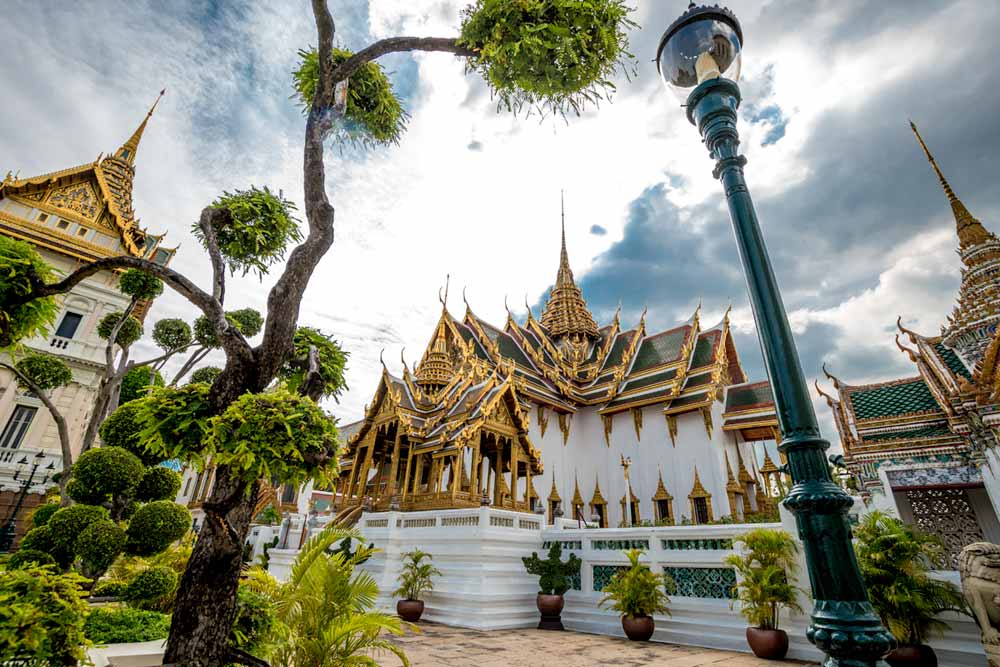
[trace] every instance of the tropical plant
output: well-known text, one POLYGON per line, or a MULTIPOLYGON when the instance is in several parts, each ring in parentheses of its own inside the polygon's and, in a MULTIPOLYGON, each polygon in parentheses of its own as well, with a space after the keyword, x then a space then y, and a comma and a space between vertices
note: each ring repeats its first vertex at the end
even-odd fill
POLYGON ((433 590, 433 577, 441 575, 440 571, 435 568, 431 562, 433 556, 418 549, 413 550, 402 554, 403 560, 403 565, 398 576, 399 587, 392 594, 405 600, 420 600, 422 595, 433 590))
POLYGON ((936 617, 944 611, 968 612, 961 590, 952 583, 935 579, 930 574, 931 568, 944 566, 946 555, 943 542, 935 536, 908 525, 899 519, 881 511, 872 511, 864 516, 854 530, 856 539, 855 550, 871 603, 885 625, 901 644, 920 644, 933 634, 950 628, 947 623, 936 617))
POLYGON ((745 533, 735 541, 743 545, 744 552, 730 555, 724 561, 735 569, 740 583, 735 587, 741 606, 741 612, 752 626, 763 629, 776 630, 779 626, 779 614, 782 607, 801 612, 796 590, 789 580, 794 577, 797 567, 797 545, 791 535, 784 531, 759 528, 745 533))
POLYGON ((673 590, 673 581, 666 575, 656 576, 649 567, 639 561, 643 553, 642 549, 632 549, 624 552, 629 561, 629 568, 617 572, 602 591, 604 595, 599 602, 599 606, 610 604, 611 609, 623 616, 633 617, 650 616, 657 614, 670 614, 668 607, 670 601, 666 591, 673 590))
POLYGON ((124 404, 143 397, 152 386, 164 386, 165 382, 159 371, 150 366, 137 366, 128 371, 122 379, 120 388, 119 403, 124 404))
POLYGON ((90 610, 84 624, 84 632, 88 640, 96 644, 143 642, 167 638, 169 632, 170 616, 160 612, 118 607, 101 607, 90 610))
POLYGON ((528 573, 539 576, 539 593, 549 595, 563 595, 571 586, 571 577, 579 575, 582 562, 575 554, 571 554, 566 562, 561 561, 561 542, 553 541, 549 549, 547 558, 543 560, 538 557, 537 553, 533 552, 531 556, 521 558, 528 573))
POLYGON ((405 624, 396 617, 373 610, 379 587, 370 574, 357 568, 361 558, 368 558, 374 550, 363 546, 349 560, 331 547, 346 537, 361 539, 357 532, 330 526, 310 538, 299 552, 286 582, 280 583, 261 567, 248 570, 243 586, 272 600, 276 619, 268 637, 262 641, 264 657, 275 667, 335 667, 360 666, 377 667, 378 663, 371 654, 375 651, 387 651, 396 655, 405 667, 410 664, 402 648, 387 639, 385 635, 402 635, 405 624))
POLYGON ((259 515, 255 518, 255 522, 269 525, 273 525, 281 521, 281 513, 272 505, 268 505, 265 509, 261 511, 259 515))
POLYGON ((56 574, 52 565, 45 565, 0 571, 0 660, 13 663, 74 667, 86 658, 85 650, 88 644, 84 632, 84 622, 88 607, 83 599, 84 593, 81 586, 86 580, 76 574, 56 574))

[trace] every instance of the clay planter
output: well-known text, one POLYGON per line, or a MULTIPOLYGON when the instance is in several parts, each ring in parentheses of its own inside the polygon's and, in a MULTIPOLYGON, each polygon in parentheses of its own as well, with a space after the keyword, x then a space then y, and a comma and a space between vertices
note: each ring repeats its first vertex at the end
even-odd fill
POLYGON ((778 660, 783 659, 787 653, 789 646, 789 640, 786 632, 779 629, 765 629, 750 627, 746 628, 746 638, 752 651, 758 658, 778 660))
POLYGON ((622 616, 621 619, 623 629, 629 640, 636 641, 648 641, 651 637, 654 631, 654 619, 650 616, 639 616, 635 617, 627 616, 622 616))
POLYGON ((562 631, 564 628, 561 622, 561 612, 564 607, 564 599, 563 595, 554 595, 538 593, 536 600, 536 604, 541 616, 538 629, 562 631))
POLYGON ((936 655, 932 648, 925 644, 909 644, 905 645, 901 645, 886 656, 885 661, 892 667, 937 667, 938 663, 936 655))
POLYGON ((403 620, 409 622, 418 622, 424 610, 424 602, 420 600, 399 600, 397 603, 397 615, 403 620))

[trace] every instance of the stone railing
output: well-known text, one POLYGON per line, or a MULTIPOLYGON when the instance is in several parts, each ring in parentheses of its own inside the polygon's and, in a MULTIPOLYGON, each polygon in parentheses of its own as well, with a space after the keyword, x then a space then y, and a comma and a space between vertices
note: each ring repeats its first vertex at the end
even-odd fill
POLYGON ((54 473, 61 471, 62 467, 62 457, 60 452, 54 449, 6 448, 0 448, 0 487, 11 489, 19 488, 35 463, 39 463, 31 491, 36 492, 52 484, 51 480, 54 473), (20 470, 19 478, 15 481, 12 476, 20 470), (43 486, 42 481, 48 475, 48 480, 43 486), (36 457, 40 452, 44 456, 40 458, 36 457), (52 469, 47 469, 51 463, 52 469))

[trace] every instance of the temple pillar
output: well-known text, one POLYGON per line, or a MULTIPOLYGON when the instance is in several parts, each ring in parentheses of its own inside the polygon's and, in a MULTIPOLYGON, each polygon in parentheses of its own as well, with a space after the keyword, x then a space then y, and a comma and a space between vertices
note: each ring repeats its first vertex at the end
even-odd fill
POLYGON ((396 433, 391 460, 386 495, 390 498, 396 494, 397 481, 399 457, 401 445, 402 434, 402 430, 397 423, 396 433))
POLYGON ((511 504, 513 509, 517 509, 519 490, 518 488, 519 484, 518 457, 520 444, 512 440, 511 443, 511 459, 510 463, 511 471, 511 504))
POLYGON ((411 441, 407 451, 406 465, 404 471, 402 487, 402 500, 405 500, 411 488, 411 480, 410 482, 413 459, 413 445, 411 441))
POLYGON ((451 469, 451 477, 450 481, 452 502, 454 503, 457 498, 457 493, 460 485, 463 469, 464 471, 464 463, 461 459, 463 450, 459 449, 456 453, 453 458, 451 469))
POLYGON ((494 499, 494 506, 499 508, 502 504, 502 485, 500 481, 503 475, 503 462, 502 441, 497 439, 496 459, 494 462, 495 469, 494 474, 494 487, 493 491, 494 499))
POLYGON ((470 483, 469 487, 470 497, 477 502, 480 495, 479 488, 480 471, 481 463, 480 459, 481 453, 481 437, 476 443, 473 450, 470 477, 470 483))

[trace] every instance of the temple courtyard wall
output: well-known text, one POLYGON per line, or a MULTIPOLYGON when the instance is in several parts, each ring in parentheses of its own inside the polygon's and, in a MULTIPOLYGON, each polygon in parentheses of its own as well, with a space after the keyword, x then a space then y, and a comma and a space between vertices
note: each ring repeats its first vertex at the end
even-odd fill
MULTIPOLYGON (((381 550, 363 566, 380 586, 379 608, 394 613, 396 599, 393 595, 404 552, 418 548, 433 555, 434 564, 443 574, 435 580, 433 591, 425 595, 425 619, 450 626, 487 630, 536 627, 539 618, 535 603, 537 577, 527 574, 520 559, 536 551, 541 557, 552 541, 561 542, 565 556, 571 552, 582 559, 581 575, 567 595, 562 620, 567 630, 622 637, 619 616, 598 606, 603 585, 627 561, 622 550, 635 547, 646 549, 643 559, 654 571, 666 571, 674 578, 678 590, 671 595, 670 616, 657 616, 654 641, 749 652, 745 637, 746 622, 731 598, 731 587, 736 581, 734 571, 723 563, 726 556, 740 548, 733 541, 746 531, 759 527, 781 528, 796 536, 794 518, 782 510, 782 523, 675 526, 598 529, 580 527, 576 521, 557 519, 555 525, 546 525, 545 516, 494 509, 486 506, 479 509, 367 513, 357 523, 366 540, 381 550)), ((931 640, 942 666, 980 666, 986 664, 977 626, 970 619, 952 614, 944 618, 953 628, 942 637, 931 640)), ((798 585, 805 614, 783 614, 782 626, 790 636, 789 658, 819 661, 823 656, 804 638, 811 608, 804 560, 800 563, 798 585)), ((280 579, 286 578, 298 550, 271 548, 269 570, 280 579)), ((958 572, 941 572, 936 575, 958 583, 958 572)))

